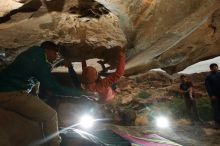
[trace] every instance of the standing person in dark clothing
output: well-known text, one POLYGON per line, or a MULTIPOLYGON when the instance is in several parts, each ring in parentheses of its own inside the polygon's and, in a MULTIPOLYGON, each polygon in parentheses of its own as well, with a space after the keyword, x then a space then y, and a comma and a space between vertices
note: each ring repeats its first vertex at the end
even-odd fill
POLYGON ((58 125, 57 114, 54 110, 41 100, 37 97, 29 94, 29 90, 30 91, 37 81, 41 83, 45 89, 57 95, 75 96, 79 96, 83 94, 82 91, 62 86, 55 80, 51 73, 51 64, 57 59, 58 55, 59 47, 52 42, 46 41, 41 44, 41 46, 36 46, 32 47, 26 51, 18 55, 14 62, 0 72, 0 108, 2 108, 16 112, 22 115, 35 121, 43 123, 43 132, 46 137, 55 134, 55 136, 48 143, 49 146, 59 146, 60 140, 58 133, 58 125))
POLYGON ((189 115, 191 120, 194 122, 194 121, 198 121, 200 120, 196 105, 195 95, 193 89, 193 85, 191 81, 188 81, 185 75, 181 75, 180 78, 181 82, 180 87, 181 93, 183 96, 185 101, 186 109, 189 115))
POLYGON ((216 126, 216 128, 220 128, 220 73, 218 69, 218 65, 215 63, 214 63, 210 65, 210 74, 206 77, 205 82, 205 86, 211 101, 211 103, 213 110, 214 119, 216 126))

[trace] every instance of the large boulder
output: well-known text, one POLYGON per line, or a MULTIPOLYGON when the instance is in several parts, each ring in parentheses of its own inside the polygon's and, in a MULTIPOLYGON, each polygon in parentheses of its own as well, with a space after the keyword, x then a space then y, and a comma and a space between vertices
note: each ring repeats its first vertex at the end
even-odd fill
POLYGON ((218 0, 212 0, 208 1, 204 0, 185 0, 181 1, 175 0, 164 1, 152 0, 138 0, 134 1, 130 0, 125 1, 119 0, 113 0, 109 1, 103 0, 97 0, 102 3, 119 17, 120 23, 125 33, 128 40, 127 56, 126 75, 135 74, 149 70, 153 68, 162 68, 170 73, 174 73, 182 70, 188 66, 197 62, 217 56, 220 54, 218 47, 219 41, 219 10, 220 6, 218 0))
POLYGON ((6 15, 12 11, 17 9, 21 7, 26 3, 30 1, 31 0, 8 0, 6 1, 0 1, 0 17, 2 17, 6 15))
POLYGON ((74 61, 79 61, 83 58, 86 59, 96 57, 102 58, 102 52, 115 46, 119 46, 124 47, 126 43, 126 39, 124 34, 119 25, 118 18, 101 4, 98 3, 92 0, 88 1, 79 1, 75 0, 63 1, 58 0, 48 1, 33 0, 26 3, 21 3, 22 7, 15 10, 8 12, 10 10, 5 10, 6 15, 2 17, 0 15, 0 61, 1 65, 10 63, 19 53, 34 45, 38 45, 45 40, 50 40, 63 45, 67 48, 67 52, 74 61))
POLYGON ((126 68, 127 75, 143 72, 153 68, 162 68, 170 73, 175 73, 194 63, 220 55, 218 47, 220 38, 219 31, 219 11, 220 5, 218 0, 184 0, 180 2, 179 0, 160 1, 156 0, 139 0, 135 1, 131 0, 124 1, 120 0, 113 0, 109 1, 105 0, 87 0, 54 0, 50 1, 42 0, 10 0, 1 5, 0 28, 0 44, 1 64, 7 64, 13 60, 16 55, 30 46, 41 43, 44 40, 53 40, 66 46, 68 50, 68 57, 75 61, 92 58, 104 58, 108 55, 103 55, 104 50, 117 46, 126 46, 127 63, 126 68), (126 39, 128 40, 126 45, 126 39))
POLYGON ((170 73, 174 73, 182 70, 186 67, 197 62, 217 56, 220 54, 218 47, 220 41, 219 26, 220 21, 219 12, 220 4, 219 6, 219 1, 207 1, 195 0, 191 1, 187 0, 181 1, 173 0, 169 2, 167 1, 158 1, 154 0, 151 5, 156 7, 151 10, 151 13, 147 13, 147 10, 143 12, 143 15, 148 14, 148 15, 141 17, 141 23, 137 26, 136 31, 136 35, 135 40, 133 44, 134 48, 128 51, 129 56, 126 68, 127 70, 126 74, 131 74, 138 73, 154 68, 162 68, 170 73))

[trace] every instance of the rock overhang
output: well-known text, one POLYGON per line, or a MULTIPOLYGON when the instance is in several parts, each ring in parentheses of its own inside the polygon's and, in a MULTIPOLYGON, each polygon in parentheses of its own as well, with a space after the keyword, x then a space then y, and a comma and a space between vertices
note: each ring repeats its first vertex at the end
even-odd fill
POLYGON ((19 12, 10 16, 13 19, 0 24, 1 48, 6 48, 12 52, 26 49, 29 45, 39 44, 42 40, 51 39, 66 46, 73 56, 71 60, 75 61, 79 60, 83 57, 88 59, 93 57, 100 58, 105 58, 100 55, 103 50, 111 48, 115 46, 122 46, 126 48, 127 63, 126 70, 127 75, 140 73, 155 68, 162 68, 171 74, 177 72, 194 63, 220 55, 218 47, 219 41, 219 2, 216 0, 191 0, 177 1, 139 0, 135 1, 129 0, 124 1, 120 0, 114 0, 110 1, 106 0, 89 1, 83 0, 75 0, 61 1, 55 0, 51 1, 41 0, 34 0, 30 1, 23 1, 24 6, 31 7, 30 3, 42 2, 35 10, 23 13, 19 12), (88 15, 89 12, 93 13, 93 17, 80 17, 79 13, 84 13, 81 15, 88 15), (103 11, 103 15, 100 17, 96 14, 103 11), (54 6, 59 3, 59 6, 54 6), (18 18, 22 18, 20 21, 18 18))

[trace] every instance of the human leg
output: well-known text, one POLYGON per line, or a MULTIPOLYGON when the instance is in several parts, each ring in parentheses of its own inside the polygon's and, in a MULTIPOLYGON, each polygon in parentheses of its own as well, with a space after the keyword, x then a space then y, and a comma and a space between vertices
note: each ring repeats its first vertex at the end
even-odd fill
POLYGON ((52 139, 48 141, 49 146, 59 146, 60 140, 60 139, 57 132, 58 132, 57 113, 50 107, 45 103, 42 101, 37 97, 20 92, 8 92, 6 93, 0 93, 0 107, 16 112, 26 117, 38 122, 42 122, 43 124, 43 128, 44 134, 46 137, 52 135, 50 134, 55 134, 53 138, 52 139))

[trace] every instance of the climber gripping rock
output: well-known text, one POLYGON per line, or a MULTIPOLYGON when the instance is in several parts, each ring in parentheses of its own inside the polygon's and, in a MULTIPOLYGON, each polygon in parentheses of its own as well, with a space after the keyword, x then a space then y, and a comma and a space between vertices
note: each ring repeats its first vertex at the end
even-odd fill
POLYGON ((117 82, 124 73, 125 63, 125 57, 124 53, 120 52, 117 57, 118 59, 118 65, 116 71, 117 72, 112 73, 105 78, 103 79, 101 79, 97 72, 95 68, 91 66, 87 66, 85 61, 82 62, 82 71, 83 69, 82 76, 82 83, 85 90, 88 91, 95 93, 97 93, 99 96, 99 102, 101 103, 105 103, 109 102, 113 100, 115 95, 115 91, 112 89, 112 85, 117 82))

